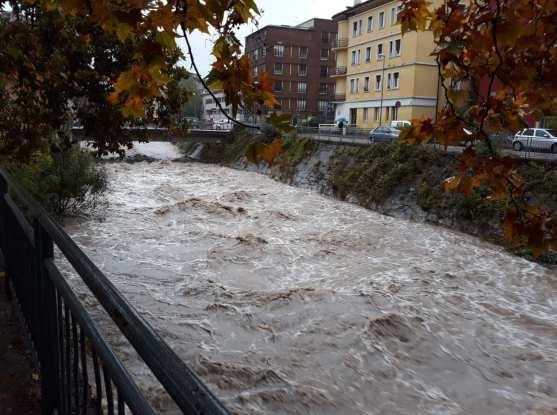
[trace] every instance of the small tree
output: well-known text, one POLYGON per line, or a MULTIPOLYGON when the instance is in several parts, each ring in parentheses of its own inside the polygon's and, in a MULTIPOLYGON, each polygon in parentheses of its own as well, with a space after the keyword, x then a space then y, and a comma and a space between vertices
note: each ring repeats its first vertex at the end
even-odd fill
POLYGON ((89 152, 73 147, 65 151, 52 153, 37 153, 27 162, 14 164, 11 169, 15 176, 21 183, 45 209, 60 218, 67 216, 78 215, 94 211, 103 201, 103 195, 107 185, 107 175, 103 166, 98 164, 89 152))

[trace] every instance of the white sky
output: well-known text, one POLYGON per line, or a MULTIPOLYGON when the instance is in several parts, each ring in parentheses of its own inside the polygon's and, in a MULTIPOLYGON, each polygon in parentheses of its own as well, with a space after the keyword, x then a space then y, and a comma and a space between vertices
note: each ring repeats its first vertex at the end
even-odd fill
MULTIPOLYGON (((330 18, 335 14, 345 9, 346 6, 353 5, 353 0, 255 0, 263 15, 259 18, 259 27, 263 27, 267 25, 295 25, 315 17, 320 18, 330 18)), ((210 66, 214 59, 210 54, 212 47, 211 37, 195 32, 190 36, 190 40, 197 65, 202 75, 206 75, 210 71, 210 66)), ((238 33, 239 38, 243 43, 246 36, 257 30, 255 26, 251 25, 242 28, 238 33)), ((186 67, 190 70, 189 59, 186 59, 186 67)), ((179 44, 183 47, 184 52, 186 51, 184 42, 179 44)))

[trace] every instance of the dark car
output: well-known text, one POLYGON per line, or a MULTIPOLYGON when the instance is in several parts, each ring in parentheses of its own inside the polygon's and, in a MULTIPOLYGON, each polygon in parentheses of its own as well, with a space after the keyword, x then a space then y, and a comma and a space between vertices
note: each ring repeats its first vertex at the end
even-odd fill
POLYGON ((401 131, 395 128, 387 126, 380 126, 370 131, 369 136, 370 141, 374 142, 387 141, 392 141, 396 140, 399 136, 401 131))

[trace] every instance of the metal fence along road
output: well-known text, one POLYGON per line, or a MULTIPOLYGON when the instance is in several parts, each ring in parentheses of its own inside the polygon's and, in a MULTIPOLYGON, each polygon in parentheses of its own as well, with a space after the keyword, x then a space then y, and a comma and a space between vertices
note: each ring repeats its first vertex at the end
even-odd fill
MULTIPOLYGON (((371 141, 368 136, 370 130, 351 128, 339 129, 341 128, 328 126, 326 127, 297 127, 296 131, 298 138, 309 138, 316 141, 334 144, 353 145, 365 146, 375 144, 379 142, 388 142, 392 140, 371 141)), ((520 151, 514 151, 511 136, 493 136, 492 138, 495 148, 505 155, 526 159, 550 161, 557 161, 557 153, 553 153, 545 146, 537 145, 535 141, 531 141, 520 151)), ((446 148, 447 152, 455 154, 461 153, 467 146, 450 146, 446 148)), ((438 144, 430 144, 440 149, 446 149, 438 144)))
POLYGON ((0 248, 4 255, 6 268, 38 362, 41 387, 42 415, 99 414, 130 414, 147 415, 157 413, 142 393, 123 364, 100 333, 95 323, 54 262, 54 248, 57 247, 133 347, 183 413, 193 415, 230 414, 225 407, 173 351, 66 233, 5 171, 0 170, 0 248))

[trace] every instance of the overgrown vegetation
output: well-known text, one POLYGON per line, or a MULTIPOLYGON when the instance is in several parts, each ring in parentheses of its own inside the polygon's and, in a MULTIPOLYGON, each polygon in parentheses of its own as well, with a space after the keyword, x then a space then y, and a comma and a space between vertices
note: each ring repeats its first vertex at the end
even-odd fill
POLYGON ((438 170, 440 174, 453 168, 455 163, 446 155, 426 147, 417 147, 400 144, 383 143, 371 146, 361 147, 344 148, 337 151, 330 161, 327 178, 328 183, 333 192, 341 199, 345 199, 349 194, 355 196, 361 205, 368 206, 373 203, 381 204, 392 194, 395 188, 413 183, 424 170, 424 166, 438 170))
POLYGON ((283 151, 279 156, 276 161, 277 168, 279 177, 282 181, 291 182, 296 172, 298 165, 303 161, 309 158, 317 150, 318 145, 314 140, 307 138, 303 138, 289 137, 284 140, 283 151))
POLYGON ((45 152, 35 153, 29 162, 24 164, 18 163, 8 167, 15 177, 47 211, 59 218, 67 216, 83 215, 91 212, 104 203, 103 195, 107 186, 107 175, 105 170, 88 151, 74 147, 68 150, 53 153, 45 152))
MULTIPOLYGON (((409 204, 414 204, 425 212, 427 221, 440 224, 510 247, 503 234, 501 226, 506 207, 504 201, 494 202, 485 199, 489 190, 482 186, 466 194, 455 192, 445 192, 441 185, 443 180, 458 173, 458 162, 452 155, 422 146, 415 146, 393 143, 370 146, 338 149, 330 160, 326 177, 326 184, 336 196, 342 199, 353 197, 361 206, 380 209, 388 200, 392 200, 399 196, 404 196, 409 204)), ((557 164, 550 164, 531 161, 521 163, 520 174, 524 178, 527 194, 531 199, 553 210, 557 209, 557 164)), ((524 243, 510 249, 516 254, 533 258, 531 249, 524 243)), ((542 263, 557 263, 557 258, 554 254, 547 253, 538 258, 542 263)))

